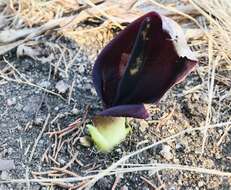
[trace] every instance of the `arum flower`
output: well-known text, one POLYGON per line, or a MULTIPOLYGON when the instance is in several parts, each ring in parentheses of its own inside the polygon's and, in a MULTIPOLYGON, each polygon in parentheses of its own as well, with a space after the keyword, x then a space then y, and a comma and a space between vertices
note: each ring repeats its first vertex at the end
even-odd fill
MULTIPOLYGON (((131 117, 145 119, 150 115, 143 104, 157 103, 167 90, 184 79, 193 69, 197 63, 197 59, 193 53, 188 47, 182 30, 178 24, 169 18, 160 15, 154 12, 150 12, 139 18, 130 24, 122 31, 102 50, 97 59, 93 68, 93 82, 96 89, 97 93, 103 102, 104 110, 97 115, 101 116, 120 117, 131 117)), ((100 125, 95 128, 99 129, 100 125)), ((115 133, 111 135, 117 135, 115 133)))

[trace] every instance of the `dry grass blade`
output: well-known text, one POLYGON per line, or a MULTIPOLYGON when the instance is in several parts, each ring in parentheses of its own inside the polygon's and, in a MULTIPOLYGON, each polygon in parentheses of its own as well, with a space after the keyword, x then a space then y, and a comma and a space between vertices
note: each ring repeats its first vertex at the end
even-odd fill
POLYGON ((50 20, 58 18, 63 16, 63 14, 78 10, 81 8, 78 2, 74 0, 63 0, 47 1, 29 0, 31 1, 23 0, 19 0, 21 1, 15 0, 11 0, 11 8, 16 15, 16 16, 21 18, 30 27, 36 24, 39 24, 49 22, 50 20))
POLYGON ((0 44, 3 43, 7 43, 15 41, 28 35, 32 33, 37 31, 37 28, 22 28, 24 29, 16 30, 11 29, 9 30, 5 30, 1 32, 0 33, 0 44))
POLYGON ((35 142, 32 149, 29 159, 29 161, 30 163, 32 159, 37 145, 43 134, 48 124, 49 118, 50 118, 50 114, 49 113, 46 119, 44 124, 40 133, 35 141, 35 142))
MULTIPOLYGON (((71 17, 66 17, 58 19, 51 20, 48 22, 44 24, 39 27, 31 29, 25 32, 21 32, 24 30, 22 29, 21 31, 17 31, 17 33, 21 33, 20 36, 20 37, 26 36, 25 37, 23 40, 21 40, 7 44, 3 45, 0 46, 0 55, 2 55, 16 47, 24 43, 29 40, 30 40, 34 37, 39 35, 47 31, 56 27, 59 27, 60 25, 64 25, 72 20, 73 16, 69 16, 71 17)), ((17 39, 19 36, 16 36, 18 37, 14 39, 17 39)), ((12 41, 12 40, 13 39, 9 40, 12 41)))
POLYGON ((4 58, 5 64, 6 62, 8 66, 9 65, 11 69, 17 73, 19 77, 19 79, 14 79, 7 76, 3 73, 0 70, 0 77, 6 80, 6 81, 15 82, 20 84, 24 84, 29 85, 33 87, 35 87, 48 93, 56 96, 60 98, 65 101, 65 100, 61 95, 47 89, 33 83, 32 83, 23 76, 10 62, 5 59, 5 56, 4 58))

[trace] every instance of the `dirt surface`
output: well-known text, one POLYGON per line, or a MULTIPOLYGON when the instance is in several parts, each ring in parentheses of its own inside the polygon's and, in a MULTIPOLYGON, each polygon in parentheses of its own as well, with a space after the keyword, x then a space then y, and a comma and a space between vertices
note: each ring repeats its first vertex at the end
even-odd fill
MULTIPOLYGON (((0 159, 13 159, 16 167, 12 170, 0 172, 0 180, 33 178, 52 177, 52 172, 43 174, 39 172, 63 169, 55 174, 59 177, 87 176, 108 167, 122 157, 134 151, 185 129, 199 127, 205 124, 207 109, 206 75, 201 78, 200 67, 204 67, 207 61, 202 59, 197 69, 188 76, 186 80, 172 88, 162 99, 159 104, 152 107, 152 114, 146 121, 132 120, 131 124, 133 131, 122 144, 118 146, 109 154, 99 153, 88 139, 89 135, 85 125, 91 122, 92 116, 102 108, 100 100, 97 96, 93 86, 91 73, 93 64, 101 45, 97 51, 90 51, 82 48, 75 42, 58 35, 37 38, 38 43, 32 47, 39 53, 40 60, 25 56, 17 57, 16 49, 1 57, 0 68, 4 68, 8 65, 14 73, 8 75, 17 81, 3 80, 0 86, 0 159), (80 118, 71 132, 59 132, 80 118), (40 133, 42 135, 37 144, 35 143, 40 133), (50 91, 41 90, 38 86, 48 89, 50 91), (199 85, 199 90, 190 90, 199 85), (58 48, 51 44, 59 44, 58 48), (20 84, 26 80, 25 84, 20 84), (54 91, 56 94, 49 93, 54 91)), ((223 138, 224 130, 218 128, 209 130, 204 154, 201 157, 201 149, 203 137, 203 133, 199 131, 188 133, 174 140, 157 146, 141 153, 129 159, 129 164, 171 163, 222 170, 231 173, 231 135, 229 131, 223 138)), ((230 189, 231 182, 229 178, 177 170, 162 170, 157 172, 149 170, 140 172, 133 172, 105 177, 96 182, 92 189, 106 190, 111 189, 117 180, 116 189, 130 190, 167 189, 171 190, 180 189, 230 189)), ((17 189, 31 189, 35 190, 56 189, 79 189, 78 184, 70 184, 58 183, 53 185, 33 183, 29 186, 24 183, 9 184, 0 184, 0 190, 17 189)), ((226 122, 231 115, 230 101, 215 96, 214 105, 214 112, 218 110, 219 114, 213 121, 226 122)), ((230 86, 215 81, 217 88, 221 88, 225 91, 230 90, 230 86)), ((231 74, 226 72, 227 77, 231 74)))

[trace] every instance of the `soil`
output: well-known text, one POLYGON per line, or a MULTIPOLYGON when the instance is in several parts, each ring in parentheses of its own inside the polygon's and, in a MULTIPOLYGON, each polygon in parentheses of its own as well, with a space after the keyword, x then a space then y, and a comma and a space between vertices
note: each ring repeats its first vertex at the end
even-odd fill
MULTIPOLYGON (((46 36, 38 39, 40 43, 36 47, 40 54, 40 58, 53 55, 53 59, 48 61, 39 61, 26 56, 17 58, 15 49, 4 56, 27 80, 34 84, 42 86, 62 96, 64 100, 58 96, 44 91, 28 84, 20 84, 20 78, 15 82, 7 81, 0 86, 0 159, 13 159, 15 163, 15 169, 8 171, 1 171, 0 179, 25 179, 27 172, 30 178, 35 178, 32 172, 48 171, 53 167, 63 168, 76 154, 76 159, 69 169, 79 175, 88 175, 90 170, 101 170, 106 168, 123 156, 140 148, 187 128, 202 126, 205 120, 207 110, 206 93, 202 90, 186 94, 185 92, 195 86, 202 85, 202 89, 206 88, 197 70, 190 74, 185 81, 172 88, 162 99, 158 105, 153 106, 154 110, 150 118, 144 121, 132 120, 133 131, 122 144, 118 146, 110 153, 106 154, 98 152, 92 143, 89 147, 80 142, 80 138, 89 136, 86 126, 96 112, 102 109, 101 101, 97 96, 93 86, 91 73, 96 53, 91 54, 78 46, 74 41, 61 37, 46 36), (49 136, 48 132, 58 131, 67 127, 79 118, 83 119, 81 123, 73 132, 63 136, 61 140, 57 135, 49 136), (64 49, 69 49, 65 54, 66 60, 62 59, 58 66, 61 70, 55 71, 54 65, 59 61, 60 52, 51 48, 46 42, 58 44, 64 49), (56 150, 55 143, 66 141, 56 156, 55 162, 48 158, 47 162, 41 159, 45 152, 49 155, 53 155, 56 150), (48 124, 37 145, 31 161, 30 160, 31 152, 36 140, 42 129, 48 115, 50 114, 48 124), (56 84, 60 82, 69 88, 63 93, 58 92, 56 84), (77 55, 67 71, 63 72, 66 68, 65 64, 71 61, 75 55, 77 55), (72 83, 74 84, 70 102, 68 102, 69 95, 72 83), (67 52, 71 52, 70 56, 67 52)), ((189 133, 176 140, 161 145, 143 152, 129 159, 129 163, 137 164, 154 163, 172 163, 211 168, 231 172, 231 140, 231 134, 227 134, 220 146, 216 145, 225 130, 217 128, 209 131, 205 152, 201 158, 200 153, 203 134, 199 132, 189 133)), ((227 178, 175 170, 163 170, 158 172, 150 171, 129 173, 117 176, 120 180, 115 189, 143 190, 155 189, 148 181, 161 189, 230 189, 231 180, 227 178)), ((110 190, 117 178, 113 175, 99 179, 91 189, 110 190)), ((13 189, 27 189, 26 184, 0 184, 0 189, 4 190, 13 189)), ((219 121, 226 121, 230 115, 230 107, 223 106, 220 112, 219 121)), ((38 190, 50 189, 45 184, 31 183, 29 189, 38 190)), ((67 189, 63 185, 55 184, 53 189, 67 189)), ((7 66, 2 56, 1 67, 7 66)), ((70 176, 65 173, 64 177, 70 176)), ((203 66, 201 62, 199 67, 203 66)))

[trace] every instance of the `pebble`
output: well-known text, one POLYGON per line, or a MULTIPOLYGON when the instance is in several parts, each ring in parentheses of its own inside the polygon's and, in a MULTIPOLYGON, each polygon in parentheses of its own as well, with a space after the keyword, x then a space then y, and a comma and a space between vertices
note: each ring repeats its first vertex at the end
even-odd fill
POLYGON ((78 69, 79 73, 84 73, 85 71, 84 65, 79 65, 78 69))
POLYGON ((85 89, 92 89, 93 88, 91 84, 90 83, 86 83, 88 84, 85 84, 85 89))
POLYGON ((59 157, 58 162, 63 165, 67 162, 63 159, 61 158, 60 158, 59 157))
POLYGON ((165 159, 170 160, 173 158, 173 155, 171 151, 171 147, 167 145, 163 145, 162 147, 162 151, 161 149, 160 153, 165 159))
POLYGON ((180 144, 182 143, 177 143, 176 146, 176 151, 181 152, 185 151, 184 150, 184 145, 180 144))
POLYGON ((7 99, 7 104, 8 106, 12 106, 16 104, 16 98, 14 97, 12 98, 7 99))
POLYGON ((71 114, 75 114, 75 115, 79 113, 79 110, 77 108, 73 108, 71 112, 73 113, 71 114))
POLYGON ((6 171, 2 171, 1 174, 1 178, 2 180, 6 180, 9 179, 9 173, 6 171))
POLYGON ((69 87, 69 86, 65 81, 61 80, 60 81, 56 83, 55 87, 58 91, 60 93, 65 93, 69 87))
POLYGON ((90 90, 92 95, 94 96, 98 96, 97 95, 95 88, 92 87, 90 90))
POLYGON ((81 84, 77 84, 77 88, 80 89, 82 89, 83 85, 81 84))
POLYGON ((199 187, 201 187, 205 184, 204 183, 203 181, 199 181, 198 184, 199 187))
POLYGON ((33 186, 33 190, 40 190, 41 189, 41 185, 36 184, 34 185, 33 186))
POLYGON ((125 184, 124 186, 122 186, 121 190, 128 190, 128 188, 125 184))
POLYGON ((167 189, 169 190, 176 190, 176 187, 172 186, 167 189))
POLYGON ((35 126, 36 125, 39 125, 43 124, 44 120, 44 118, 40 117, 36 117, 34 121, 35 126))
POLYGON ((91 140, 89 136, 83 136, 85 137, 80 137, 80 144, 86 147, 90 147, 92 145, 91 140))
POLYGON ((7 152, 10 156, 13 152, 13 147, 12 149, 11 147, 7 149, 7 152))
POLYGON ((19 103, 15 106, 15 108, 17 111, 21 111, 23 109, 23 105, 19 103))

